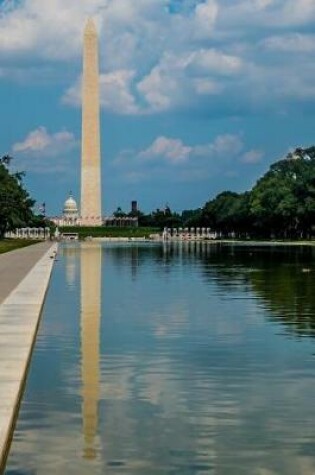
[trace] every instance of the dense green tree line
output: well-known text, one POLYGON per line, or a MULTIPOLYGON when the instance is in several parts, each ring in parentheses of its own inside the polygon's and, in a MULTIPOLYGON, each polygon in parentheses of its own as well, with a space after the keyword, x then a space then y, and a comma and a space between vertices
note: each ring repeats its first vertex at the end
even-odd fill
POLYGON ((315 146, 307 149, 298 149, 291 153, 284 159, 274 163, 263 177, 259 179, 251 191, 239 194, 230 192, 223 192, 205 205, 196 221, 200 225, 208 225, 225 236, 235 235, 237 237, 296 238, 308 238, 312 235, 315 222, 315 146))
POLYGON ((11 157, 5 156, 0 159, 0 239, 3 237, 6 231, 12 230, 18 227, 33 226, 41 226, 45 225, 43 217, 34 215, 32 209, 35 203, 23 186, 23 178, 24 174, 20 172, 11 173, 9 167, 11 161, 11 157))
POLYGON ((209 227, 224 237, 251 238, 259 237, 264 238, 309 238, 314 234, 315 216, 315 146, 303 149, 299 148, 285 158, 273 164, 264 176, 258 180, 252 190, 244 193, 237 193, 229 191, 224 191, 208 202, 200 209, 183 211, 181 215, 172 212, 168 206, 161 210, 157 210, 147 215, 138 212, 139 222, 142 226, 167 227, 209 227))
POLYGON ((172 212, 169 206, 167 204, 164 209, 157 209, 149 214, 145 214, 139 210, 137 211, 133 211, 127 214, 119 206, 113 214, 116 217, 137 217, 138 219, 139 226, 142 227, 158 228, 162 229, 165 227, 173 228, 174 227, 181 227, 183 222, 182 216, 178 213, 172 212))

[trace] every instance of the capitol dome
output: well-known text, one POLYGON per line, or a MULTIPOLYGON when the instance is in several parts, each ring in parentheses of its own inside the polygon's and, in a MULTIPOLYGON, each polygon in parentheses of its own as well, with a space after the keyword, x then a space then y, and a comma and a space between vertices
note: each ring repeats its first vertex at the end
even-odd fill
POLYGON ((79 215, 77 204, 75 200, 73 198, 71 193, 70 195, 66 201, 65 200, 63 211, 63 215, 66 217, 70 217, 68 218, 78 217, 78 213, 79 215))

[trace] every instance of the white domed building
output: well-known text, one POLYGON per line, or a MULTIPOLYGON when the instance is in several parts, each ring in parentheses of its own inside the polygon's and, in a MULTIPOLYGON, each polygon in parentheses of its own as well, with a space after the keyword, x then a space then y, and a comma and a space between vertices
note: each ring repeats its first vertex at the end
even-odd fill
POLYGON ((79 217, 79 212, 78 207, 76 202, 72 196, 71 192, 67 200, 65 201, 63 211, 63 217, 66 222, 70 225, 72 224, 76 224, 77 221, 79 217))
POLYGON ((72 226, 79 225, 80 223, 80 215, 78 207, 76 202, 72 195, 71 191, 69 195, 69 196, 64 203, 63 209, 63 213, 61 217, 57 217, 51 219, 57 226, 72 226))

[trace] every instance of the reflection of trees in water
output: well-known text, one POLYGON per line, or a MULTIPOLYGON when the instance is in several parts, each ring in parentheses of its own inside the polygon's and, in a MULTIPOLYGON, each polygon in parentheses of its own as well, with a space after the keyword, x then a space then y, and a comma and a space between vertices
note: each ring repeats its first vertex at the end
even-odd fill
POLYGON ((124 263, 129 260, 133 276, 136 276, 137 269, 141 266, 152 265, 152 260, 158 265, 157 270, 166 273, 171 271, 173 265, 180 261, 182 266, 189 265, 197 258, 202 264, 202 271, 206 278, 214 282, 223 290, 239 288, 241 290, 248 288, 254 291, 270 312, 272 320, 284 323, 294 334, 315 336, 315 295, 314 291, 315 277, 315 268, 314 264, 315 248, 310 247, 278 246, 224 245, 217 243, 185 242, 183 243, 165 243, 161 245, 152 245, 120 246, 108 248, 111 257, 117 265, 123 259, 124 263))
POLYGON ((148 267, 152 268, 152 263, 153 261, 153 266, 158 263, 157 270, 162 270, 161 264, 163 264, 164 270, 167 270, 167 264, 171 264, 172 258, 168 253, 164 253, 162 245, 149 243, 141 244, 134 243, 134 244, 105 245, 103 249, 104 255, 107 254, 109 259, 117 269, 124 273, 127 267, 130 267, 132 278, 136 278, 139 269, 147 266, 148 267))
POLYGON ((257 295, 265 301, 268 309, 272 312, 274 319, 290 326, 290 330, 297 334, 315 336, 315 301, 314 286, 315 282, 314 273, 315 268, 311 273, 309 268, 302 268, 301 266, 293 267, 282 265, 275 265, 271 272, 265 269, 261 269, 258 273, 251 275, 251 283, 253 288, 257 295))
POLYGON ((222 246, 219 252, 212 253, 207 259, 203 261, 205 274, 209 277, 215 277, 219 285, 227 287, 239 284, 241 286, 248 285, 264 303, 271 314, 271 319, 289 325, 288 329, 299 335, 315 336, 315 295, 314 291, 315 277, 315 267, 313 261, 315 253, 315 249, 308 247, 250 247, 222 246))

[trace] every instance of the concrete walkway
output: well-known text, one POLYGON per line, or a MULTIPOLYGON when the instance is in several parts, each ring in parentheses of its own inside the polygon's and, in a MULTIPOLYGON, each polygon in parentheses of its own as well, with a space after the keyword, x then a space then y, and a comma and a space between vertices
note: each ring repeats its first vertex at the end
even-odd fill
POLYGON ((6 253, 0 255, 0 303, 2 303, 12 290, 16 288, 16 287, 27 274, 35 264, 52 245, 51 241, 47 241, 6 253))
POLYGON ((0 299, 1 303, 0 308, 0 473, 3 473, 6 459, 17 414, 27 372, 28 366, 36 336, 42 307, 49 281, 54 260, 50 257, 57 248, 56 244, 46 242, 19 250, 0 256, 0 299))

